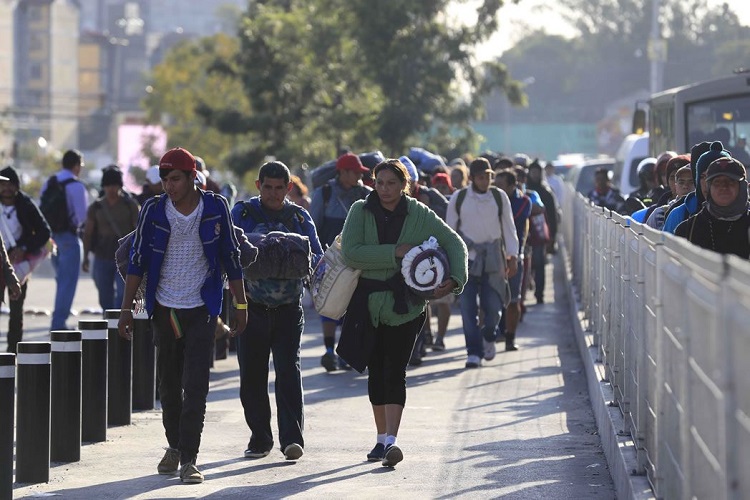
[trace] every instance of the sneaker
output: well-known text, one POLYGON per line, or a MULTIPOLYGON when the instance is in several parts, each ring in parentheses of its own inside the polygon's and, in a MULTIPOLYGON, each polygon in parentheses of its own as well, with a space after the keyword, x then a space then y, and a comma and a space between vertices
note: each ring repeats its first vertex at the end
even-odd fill
POLYGON ((367 460, 373 462, 378 461, 382 461, 384 457, 385 453, 385 445, 382 443, 377 443, 371 451, 367 455, 367 460))
POLYGON ((244 452, 244 458, 262 458, 270 454, 270 449, 263 449, 257 448, 249 444, 248 447, 244 452))
POLYGON ((495 342, 491 341, 483 340, 484 352, 484 359, 489 362, 495 358, 496 352, 495 342))
POLYGON ((320 364, 325 368, 327 372, 331 372, 337 370, 337 362, 336 355, 332 352, 327 351, 321 358, 320 364))
POLYGON ((298 460, 304 454, 304 450, 299 444, 295 443, 291 443, 285 447, 283 453, 287 461, 288 460, 298 460))
POLYGON ((481 366, 481 359, 479 356, 475 355, 469 355, 465 364, 465 368, 477 368, 481 366))
POLYGON ((158 465, 157 469, 159 474, 173 474, 179 469, 180 454, 179 450, 175 448, 167 448, 164 456, 158 465))
POLYGON ((403 453, 399 447, 395 445, 390 445, 385 448, 384 456, 382 461, 382 465, 388 467, 394 467, 395 465, 403 460, 403 453))
POLYGON ((180 469, 180 478, 183 483, 192 484, 196 484, 203 483, 204 479, 203 475, 197 468, 194 462, 192 461, 182 465, 180 469))
POLYGON ((443 339, 436 339, 433 344, 432 346, 432 350, 435 351, 444 351, 445 349, 445 345, 443 339))

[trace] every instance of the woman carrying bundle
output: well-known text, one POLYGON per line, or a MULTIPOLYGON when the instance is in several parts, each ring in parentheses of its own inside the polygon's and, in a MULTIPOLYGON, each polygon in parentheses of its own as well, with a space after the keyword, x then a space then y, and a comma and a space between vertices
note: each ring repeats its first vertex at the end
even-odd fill
POLYGON ((403 453, 395 443, 406 398, 405 372, 416 337, 424 321, 425 299, 411 292, 405 283, 401 270, 401 259, 413 248, 433 236, 447 255, 450 269, 445 278, 434 290, 432 297, 437 299, 452 293, 459 295, 467 278, 467 251, 462 239, 433 212, 409 195, 409 176, 405 166, 399 160, 391 159, 380 163, 374 168, 375 188, 366 199, 355 202, 349 211, 342 234, 342 253, 349 266, 363 271, 346 315, 338 348, 339 355, 360 372, 368 368, 368 391, 377 430, 377 443, 367 457, 371 461, 382 461, 382 465, 392 467, 403 459, 403 453))

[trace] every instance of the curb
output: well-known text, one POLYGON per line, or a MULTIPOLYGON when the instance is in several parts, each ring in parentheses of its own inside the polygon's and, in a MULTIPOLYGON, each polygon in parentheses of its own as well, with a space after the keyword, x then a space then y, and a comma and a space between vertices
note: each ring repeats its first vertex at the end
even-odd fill
POLYGON ((620 431, 626 428, 624 420, 618 408, 608 405, 614 398, 610 383, 605 381, 605 373, 603 364, 597 361, 597 347, 593 346, 581 322, 582 316, 577 294, 569 270, 567 248, 561 240, 559 246, 561 260, 564 266, 565 286, 570 306, 570 315, 577 344, 585 369, 589 394, 603 448, 615 487, 617 498, 639 500, 655 499, 650 483, 645 475, 636 475, 637 464, 635 446, 629 434, 620 434, 620 431))

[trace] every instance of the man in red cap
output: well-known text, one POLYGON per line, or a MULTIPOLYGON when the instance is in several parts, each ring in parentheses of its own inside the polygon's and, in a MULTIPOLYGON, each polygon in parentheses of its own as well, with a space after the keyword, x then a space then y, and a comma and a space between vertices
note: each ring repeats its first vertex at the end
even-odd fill
POLYGON ((146 201, 140 213, 130 257, 118 330, 122 337, 131 339, 133 328, 133 305, 137 291, 146 273, 145 309, 152 322, 157 350, 157 366, 164 425, 169 446, 157 469, 160 474, 173 474, 179 467, 181 481, 187 483, 202 483, 204 475, 195 467, 205 415, 212 344, 223 297, 223 272, 227 275, 236 310, 230 336, 243 331, 247 322, 247 303, 243 284, 239 242, 235 234, 230 210, 225 198, 213 192, 198 190, 195 184, 196 164, 193 155, 183 148, 174 148, 164 153, 158 165, 165 192, 146 201))
MULTIPOLYGON (((369 169, 364 166, 358 156, 352 153, 345 153, 337 159, 336 166, 337 173, 336 177, 314 191, 311 202, 310 213, 315 224, 321 245, 325 248, 332 244, 336 236, 341 233, 347 215, 350 208, 355 201, 366 198, 372 190, 361 182, 364 174, 369 173, 369 169)), ((343 363, 339 363, 334 352, 336 328, 342 321, 321 316, 324 338, 325 352, 321 359, 321 365, 329 372, 340 368, 349 368, 343 363)))

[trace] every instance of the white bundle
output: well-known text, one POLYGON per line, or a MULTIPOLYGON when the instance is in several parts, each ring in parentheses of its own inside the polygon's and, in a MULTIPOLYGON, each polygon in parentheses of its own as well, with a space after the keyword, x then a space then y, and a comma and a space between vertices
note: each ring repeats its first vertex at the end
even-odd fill
POLYGON ((412 248, 404 257, 402 261, 402 274, 407 285, 415 291, 428 296, 444 281, 449 277, 450 270, 447 255, 443 249, 439 247, 437 240, 433 236, 418 246, 412 248))

